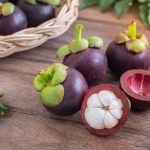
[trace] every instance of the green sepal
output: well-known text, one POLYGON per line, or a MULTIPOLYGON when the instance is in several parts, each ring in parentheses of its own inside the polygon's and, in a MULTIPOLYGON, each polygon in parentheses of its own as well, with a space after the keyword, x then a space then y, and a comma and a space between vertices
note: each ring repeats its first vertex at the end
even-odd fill
POLYGON ((126 43, 126 48, 130 51, 134 52, 135 53, 139 53, 143 52, 146 48, 146 44, 145 46, 144 42, 140 41, 142 40, 136 39, 135 40, 131 40, 127 42, 126 43))
POLYGON ((43 79, 41 75, 40 74, 38 75, 34 78, 33 83, 34 89, 38 92, 39 92, 45 87, 43 79))
POLYGON ((81 41, 73 40, 70 44, 70 49, 72 53, 76 53, 84 50, 88 48, 89 47, 89 43, 88 40, 82 38, 82 39, 79 40, 81 41))
POLYGON ((13 4, 9 2, 5 2, 7 3, 3 3, 1 7, 1 11, 0 9, 2 15, 4 16, 8 16, 12 14, 13 14, 14 10, 14 4, 13 4))
POLYGON ((143 34, 137 34, 137 39, 140 39, 147 47, 149 44, 147 37, 143 34))
POLYGON ((103 40, 100 38, 96 36, 92 36, 88 38, 89 46, 90 47, 101 48, 104 44, 103 40))
POLYGON ((4 105, 0 103, 0 116, 3 116, 6 112, 7 111, 7 107, 4 105))
POLYGON ((71 53, 69 45, 62 45, 62 46, 58 48, 57 53, 56 52, 57 57, 65 57, 67 55, 71 53))
POLYGON ((54 6, 59 6, 61 2, 61 0, 49 0, 49 4, 50 4, 54 6))
POLYGON ((41 100, 42 103, 47 106, 51 106, 51 107, 59 105, 63 99, 64 95, 64 88, 60 83, 59 85, 53 86, 48 86, 46 87, 40 92, 41 100))
POLYGON ((25 0, 26 3, 33 5, 37 4, 37 1, 35 0, 25 0))
POLYGON ((125 33, 121 32, 120 32, 116 38, 115 40, 117 44, 121 44, 125 43, 130 40, 129 38, 125 33))
POLYGON ((51 85, 53 86, 57 85, 61 83, 66 79, 67 75, 66 66, 65 66, 61 64, 55 64, 51 66, 46 70, 50 73, 53 74, 53 77, 51 81, 51 85))

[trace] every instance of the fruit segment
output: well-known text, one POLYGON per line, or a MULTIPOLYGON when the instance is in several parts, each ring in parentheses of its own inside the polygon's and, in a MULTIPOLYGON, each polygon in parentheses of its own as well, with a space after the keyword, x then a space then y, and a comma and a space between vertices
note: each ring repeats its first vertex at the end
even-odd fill
POLYGON ((109 129, 114 127, 118 124, 118 120, 122 117, 123 112, 122 111, 122 104, 121 102, 113 92, 107 90, 103 90, 98 93, 96 93, 90 96, 87 102, 87 107, 85 111, 85 118, 88 123, 92 128, 97 129, 109 129))

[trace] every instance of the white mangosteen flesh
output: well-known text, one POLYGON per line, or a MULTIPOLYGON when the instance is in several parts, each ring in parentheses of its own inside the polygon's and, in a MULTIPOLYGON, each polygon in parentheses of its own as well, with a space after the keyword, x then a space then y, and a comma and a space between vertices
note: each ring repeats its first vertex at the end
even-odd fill
POLYGON ((123 105, 121 101, 112 91, 107 90, 103 90, 98 93, 95 93, 90 96, 87 102, 87 106, 85 112, 85 118, 90 127, 94 128, 95 129, 109 129, 113 128, 119 123, 119 119, 121 119, 123 115, 123 105))

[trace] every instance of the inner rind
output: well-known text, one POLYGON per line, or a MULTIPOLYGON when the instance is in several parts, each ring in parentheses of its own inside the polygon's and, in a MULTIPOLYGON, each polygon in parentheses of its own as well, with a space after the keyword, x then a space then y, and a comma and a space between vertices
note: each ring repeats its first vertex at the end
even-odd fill
POLYGON ((135 75, 129 77, 127 81, 128 81, 129 86, 132 91, 133 92, 138 95, 145 96, 149 96, 150 94, 150 75, 145 75, 141 73, 138 73, 134 74, 135 75))
POLYGON ((103 90, 98 93, 95 93, 90 96, 87 101, 87 106, 85 112, 85 118, 90 127, 94 128, 95 129, 109 129, 113 128, 118 124, 120 119, 122 118, 123 112, 123 105, 121 101, 112 91, 107 90, 103 90))

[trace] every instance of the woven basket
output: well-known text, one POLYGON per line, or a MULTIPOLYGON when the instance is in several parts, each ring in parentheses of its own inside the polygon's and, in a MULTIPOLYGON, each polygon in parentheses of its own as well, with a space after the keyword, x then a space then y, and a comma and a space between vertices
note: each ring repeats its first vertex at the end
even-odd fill
POLYGON ((0 58, 2 58, 10 55, 17 52, 25 51, 38 46, 50 39, 55 38, 61 35, 65 32, 67 31, 71 24, 75 21, 78 16, 78 5, 79 1, 77 0, 65 0, 61 8, 58 13, 57 17, 46 22, 42 24, 37 27, 32 28, 28 28, 15 33, 11 35, 5 36, 0 36, 0 58))

